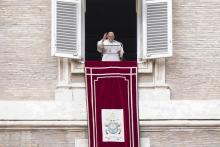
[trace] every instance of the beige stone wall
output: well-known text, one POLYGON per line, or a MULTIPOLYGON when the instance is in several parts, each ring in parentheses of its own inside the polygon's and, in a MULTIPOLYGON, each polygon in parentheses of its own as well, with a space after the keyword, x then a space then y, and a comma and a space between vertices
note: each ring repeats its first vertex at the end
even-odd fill
POLYGON ((50 0, 22 0, 24 1, 16 0, 1 0, 0 5, 0 100, 45 100, 54 99, 54 91, 56 83, 57 65, 56 58, 51 57, 50 52, 50 35, 51 23, 50 0))
MULTIPOLYGON (((141 132, 140 137, 143 138, 150 138, 150 147, 220 147, 220 141, 219 139, 220 133, 219 129, 210 127, 206 128, 198 127, 187 128, 179 127, 156 127, 158 128, 153 127, 149 127, 145 128, 141 128, 141 132)), ((73 130, 70 128, 64 129, 47 129, 49 130, 41 129, 32 130, 30 129, 23 130, 18 129, 18 130, 14 129, 10 130, 0 130, 0 147, 75 147, 75 139, 83 139, 88 138, 87 132, 85 131, 78 132, 77 130, 73 130)), ((87 128, 85 127, 83 130, 87 128)))
POLYGON ((50 130, 45 130, 41 129, 43 130, 1 130, 0 133, 0 147, 75 147, 75 138, 87 138, 87 133, 83 132, 77 132, 70 129, 69 130, 65 129, 63 130, 56 129, 50 130))
POLYGON ((144 132, 141 133, 141 137, 146 137, 150 138, 150 147, 219 147, 220 145, 220 139, 219 141, 220 132, 217 128, 213 127, 204 128, 200 127, 185 127, 187 128, 179 127, 157 127, 159 128, 154 128, 150 131, 144 132))
POLYGON ((170 85, 172 98, 173 99, 220 99, 220 24, 220 0, 195 0, 191 1, 187 0, 173 0, 173 38, 174 56, 166 60, 166 83, 170 85))

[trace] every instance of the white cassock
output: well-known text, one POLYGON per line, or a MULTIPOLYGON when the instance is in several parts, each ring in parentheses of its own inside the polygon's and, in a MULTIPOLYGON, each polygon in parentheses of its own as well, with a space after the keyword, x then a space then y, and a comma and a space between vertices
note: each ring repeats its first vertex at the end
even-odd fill
POLYGON ((102 61, 120 61, 120 58, 122 58, 124 53, 124 51, 121 43, 115 40, 114 39, 111 43, 108 39, 106 40, 102 40, 98 41, 97 46, 97 51, 101 53, 102 53, 103 57, 102 55, 102 61))

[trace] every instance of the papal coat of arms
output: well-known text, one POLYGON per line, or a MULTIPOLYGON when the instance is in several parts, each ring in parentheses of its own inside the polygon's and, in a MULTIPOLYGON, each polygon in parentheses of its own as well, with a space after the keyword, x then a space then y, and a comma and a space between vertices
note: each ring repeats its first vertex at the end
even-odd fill
POLYGON ((123 113, 123 109, 102 109, 102 128, 103 138, 103 142, 124 142, 124 126, 123 113))

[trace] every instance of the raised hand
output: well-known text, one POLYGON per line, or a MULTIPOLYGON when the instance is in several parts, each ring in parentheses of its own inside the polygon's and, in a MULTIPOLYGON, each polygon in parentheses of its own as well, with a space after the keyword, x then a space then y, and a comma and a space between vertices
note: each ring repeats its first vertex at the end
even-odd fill
POLYGON ((105 41, 103 40, 107 39, 107 34, 106 32, 103 36, 102 40, 105 41))

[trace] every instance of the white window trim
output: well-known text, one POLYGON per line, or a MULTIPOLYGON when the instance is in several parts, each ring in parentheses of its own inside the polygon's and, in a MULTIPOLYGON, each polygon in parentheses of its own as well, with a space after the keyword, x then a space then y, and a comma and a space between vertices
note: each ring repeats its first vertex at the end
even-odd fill
POLYGON ((142 26, 142 8, 141 10, 142 4, 142 0, 136 0, 136 5, 137 21, 137 60, 142 60, 143 58, 143 54, 142 39, 143 41, 142 34, 143 33, 142 26))
POLYGON ((63 85, 68 85, 70 83, 71 75, 69 65, 69 59, 67 58, 58 58, 58 75, 57 79, 58 85, 56 86, 63 85))
MULTIPOLYGON (((153 61, 151 60, 144 60, 140 61, 137 61, 138 65, 138 73, 152 73, 153 71, 153 61)), ((71 73, 74 74, 82 73, 83 75, 85 72, 85 63, 82 61, 78 62, 73 60, 70 61, 71 67, 71 73)))
POLYGON ((167 86, 165 82, 166 75, 165 74, 165 58, 158 58, 160 59, 155 59, 155 64, 153 78, 153 82, 155 85, 156 86, 167 86))

